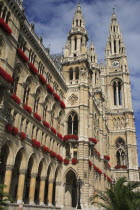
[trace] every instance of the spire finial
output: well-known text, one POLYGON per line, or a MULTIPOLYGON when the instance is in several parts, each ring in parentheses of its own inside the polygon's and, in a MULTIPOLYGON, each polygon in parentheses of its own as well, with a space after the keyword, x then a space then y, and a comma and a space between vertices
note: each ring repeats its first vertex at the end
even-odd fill
POLYGON ((114 5, 113 10, 113 14, 115 14, 116 5, 114 5))

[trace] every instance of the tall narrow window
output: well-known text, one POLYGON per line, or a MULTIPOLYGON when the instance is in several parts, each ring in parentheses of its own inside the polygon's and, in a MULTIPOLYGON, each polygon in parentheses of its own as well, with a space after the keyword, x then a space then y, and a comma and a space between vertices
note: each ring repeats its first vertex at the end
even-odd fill
POLYGON ((6 23, 8 23, 10 16, 10 12, 8 12, 6 18, 6 23))
POLYGON ((74 40, 75 42, 75 50, 77 50, 77 40, 76 36, 74 40))
POLYGON ((49 106, 49 98, 47 96, 45 99, 45 103, 43 111, 43 117, 45 121, 46 119, 47 113, 49 106))
POLYGON ((78 27, 78 18, 76 21, 76 27, 78 27))
POLYGON ((117 98, 116 91, 116 82, 114 82, 113 86, 114 98, 114 105, 117 105, 117 99, 116 96, 117 98))
POLYGON ((73 80, 73 69, 70 69, 69 74, 69 79, 72 80, 73 80))
POLYGON ((122 105, 122 95, 121 86, 121 82, 119 80, 118 85, 118 93, 119 101, 119 105, 122 105))
POLYGON ((38 107, 40 98, 38 97, 35 98, 34 108, 34 112, 37 112, 38 111, 38 107))
POLYGON ((115 32, 115 26, 113 26, 114 34, 115 32))
POLYGON ((95 84, 96 86, 97 75, 96 71, 95 74, 95 84))
POLYGON ((122 85, 121 81, 116 80, 115 82, 114 80, 113 87, 113 91, 114 101, 114 105, 122 105, 122 85))
POLYGON ((114 53, 116 53, 116 40, 114 40, 114 53))
POLYGON ((119 39, 119 54, 121 51, 121 43, 119 39))
POLYGON ((68 134, 71 134, 78 135, 78 117, 76 113, 74 112, 73 112, 69 115, 68 120, 68 134))
POLYGON ((16 76, 17 75, 13 75, 13 78, 16 78, 14 80, 13 87, 13 91, 12 92, 16 94, 19 80, 20 79, 20 75, 16 76))
POLYGON ((28 78, 26 81, 26 85, 24 91, 23 100, 23 104, 27 104, 28 105, 29 98, 30 90, 31 78, 28 78))
POLYGON ((82 25, 82 20, 80 20, 80 28, 82 25))
POLYGON ((79 78, 79 68, 76 68, 75 73, 75 79, 78 80, 79 78))
POLYGON ((36 94, 35 100, 34 103, 34 112, 37 112, 38 110, 39 103, 40 97, 39 98, 40 93, 40 89, 37 89, 36 94))
POLYGON ((12 93, 15 93, 16 94, 18 86, 18 85, 20 78, 20 66, 16 66, 14 72, 13 73, 13 77, 14 81, 12 85, 13 86, 12 93))

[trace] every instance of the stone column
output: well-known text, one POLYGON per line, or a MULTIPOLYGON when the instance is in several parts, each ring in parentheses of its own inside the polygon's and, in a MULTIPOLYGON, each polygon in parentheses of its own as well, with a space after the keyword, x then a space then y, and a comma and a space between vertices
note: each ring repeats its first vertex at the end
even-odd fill
POLYGON ((45 187, 45 183, 46 177, 40 177, 40 183, 39 196, 39 201, 40 205, 44 205, 44 199, 45 187))
POLYGON ((53 186, 54 180, 49 180, 48 187, 48 205, 51 206, 52 204, 52 198, 53 190, 53 186))
POLYGON ((36 178, 37 174, 33 173, 31 175, 30 183, 29 196, 29 204, 34 204, 34 198, 35 192, 36 182, 36 178))
POLYGON ((60 198, 62 195, 60 190, 61 182, 56 182, 56 190, 55 197, 56 207, 59 207, 60 205, 60 198))
POLYGON ((23 181, 25 181, 25 177, 26 171, 25 169, 21 169, 19 172, 18 188, 17 193, 17 200, 18 198, 17 203, 22 204, 23 202, 23 198, 24 186, 25 182, 23 181))
POLYGON ((4 181, 4 185, 6 185, 6 188, 4 188, 4 192, 7 193, 9 193, 10 189, 11 180, 13 167, 12 165, 7 165, 6 168, 5 177, 4 181))

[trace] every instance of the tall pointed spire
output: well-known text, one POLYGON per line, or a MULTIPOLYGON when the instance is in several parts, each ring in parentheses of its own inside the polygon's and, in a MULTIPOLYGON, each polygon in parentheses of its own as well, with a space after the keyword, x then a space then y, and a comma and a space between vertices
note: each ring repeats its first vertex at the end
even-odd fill
POLYGON ((123 41, 122 35, 120 30, 120 26, 119 26, 115 12, 115 10, 113 7, 113 13, 111 19, 110 30, 108 39, 106 47, 106 58, 111 56, 118 55, 125 55, 125 47, 123 41))
POLYGON ((74 57, 78 58, 78 56, 82 56, 81 55, 86 53, 87 51, 86 44, 87 46, 88 36, 85 28, 85 24, 80 3, 78 3, 75 12, 74 17, 72 23, 72 27, 68 35, 68 37, 65 48, 64 53, 64 57, 74 57))

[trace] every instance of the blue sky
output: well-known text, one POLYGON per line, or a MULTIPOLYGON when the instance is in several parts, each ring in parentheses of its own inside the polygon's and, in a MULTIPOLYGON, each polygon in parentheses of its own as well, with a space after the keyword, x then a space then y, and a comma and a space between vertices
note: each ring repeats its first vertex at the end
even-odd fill
MULTIPOLYGON (((131 79, 132 94, 133 106, 135 113, 135 122, 137 134, 137 141, 138 145, 139 153, 140 154, 140 52, 139 54, 140 46, 140 20, 139 16, 140 6, 140 1, 138 0, 80 0, 81 4, 86 26, 87 31, 89 36, 89 45, 92 40, 94 43, 99 63, 104 61, 104 52, 108 36, 109 30, 110 20, 112 13, 112 9, 116 4, 116 12, 118 20, 123 36, 123 38, 126 48, 131 79)), ((51 54, 62 53, 66 41, 67 35, 71 27, 72 20, 77 2, 79 1, 77 0, 24 0, 23 5, 25 9, 25 13, 29 22, 35 24, 35 30, 38 35, 41 36, 43 35, 43 42, 46 48, 50 46, 51 54)), ((139 164, 140 162, 140 155, 139 156, 139 164)))

